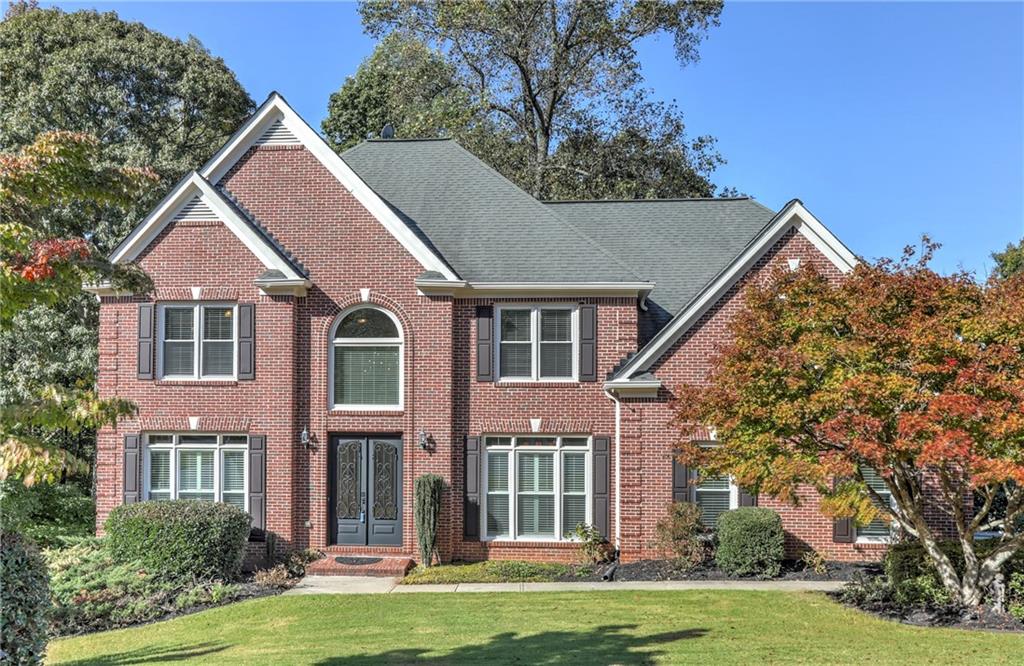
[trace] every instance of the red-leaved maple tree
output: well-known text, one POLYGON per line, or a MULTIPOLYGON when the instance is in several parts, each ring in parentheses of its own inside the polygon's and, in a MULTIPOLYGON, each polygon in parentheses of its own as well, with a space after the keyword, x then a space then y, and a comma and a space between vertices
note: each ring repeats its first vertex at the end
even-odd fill
POLYGON ((732 474, 740 485, 786 500, 798 502, 797 488, 810 485, 823 495, 822 508, 829 516, 850 517, 860 526, 880 516, 923 544, 952 598, 966 605, 977 605, 1001 585, 1000 569, 1024 542, 1024 276, 980 284, 967 272, 944 277, 927 267, 936 246, 925 239, 922 252, 908 247, 901 259, 859 264, 845 279, 831 280, 807 267, 791 272, 780 271, 745 290, 745 306, 731 323, 732 340, 719 350, 705 385, 680 387, 678 405, 681 458, 705 470, 732 474), (939 546, 938 521, 954 526, 964 559, 955 563, 939 546), (890 504, 865 482, 864 470, 876 470, 893 496, 890 504), (719 447, 702 449, 692 437, 700 425, 714 427, 719 447), (979 550, 975 539, 980 531, 998 531, 996 541, 979 550))

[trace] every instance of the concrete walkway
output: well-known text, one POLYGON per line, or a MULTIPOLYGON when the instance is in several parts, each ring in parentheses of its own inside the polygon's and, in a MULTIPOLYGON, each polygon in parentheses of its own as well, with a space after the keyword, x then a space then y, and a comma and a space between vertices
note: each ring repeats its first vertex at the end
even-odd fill
POLYGON ((398 579, 374 577, 336 576, 306 576, 299 584, 284 593, 290 595, 315 594, 354 594, 482 592, 547 592, 635 590, 659 591, 700 590, 753 590, 794 592, 799 591, 836 591, 844 585, 843 581, 645 581, 591 582, 426 584, 420 585, 398 585, 398 579))

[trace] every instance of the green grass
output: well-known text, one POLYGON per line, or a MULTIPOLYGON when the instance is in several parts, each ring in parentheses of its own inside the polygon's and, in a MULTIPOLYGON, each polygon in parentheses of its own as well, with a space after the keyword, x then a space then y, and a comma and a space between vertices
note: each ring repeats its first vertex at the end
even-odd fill
POLYGON ((890 623, 843 607, 817 594, 743 591, 642 592, 614 591, 582 593, 525 593, 346 595, 284 596, 249 601, 151 625, 56 641, 50 645, 50 664, 125 664, 185 660, 195 663, 353 664, 372 663, 435 664, 464 663, 515 664, 736 663, 885 664, 1019 664, 1024 644, 1022 635, 919 628, 890 623))
POLYGON ((572 573, 573 569, 567 565, 513 561, 500 561, 496 560, 472 563, 440 565, 427 568, 418 568, 402 579, 400 584, 412 584, 494 583, 515 582, 550 582, 572 573))

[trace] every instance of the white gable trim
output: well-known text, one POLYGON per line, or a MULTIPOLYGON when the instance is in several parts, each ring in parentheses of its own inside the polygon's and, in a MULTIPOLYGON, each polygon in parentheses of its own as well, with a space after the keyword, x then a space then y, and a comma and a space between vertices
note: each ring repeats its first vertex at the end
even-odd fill
POLYGON ((271 126, 280 121, 318 160, 402 245, 421 265, 423 269, 440 273, 448 280, 459 280, 457 276, 440 257, 429 248, 395 213, 286 102, 277 92, 271 94, 256 112, 214 156, 200 169, 200 174, 213 184, 219 182, 230 169, 264 134, 271 126))
POLYGON ((615 381, 624 381, 637 374, 646 371, 718 301, 792 227, 805 237, 835 265, 837 269, 845 273, 851 271, 858 262, 854 254, 796 199, 784 206, 764 230, 730 265, 711 282, 646 345, 618 373, 615 381))
POLYGON ((211 185, 198 174, 193 172, 182 180, 170 194, 132 232, 110 257, 112 263, 128 262, 137 258, 142 252, 180 212, 189 207, 197 196, 210 209, 263 264, 266 268, 279 270, 290 279, 304 279, 267 242, 265 238, 246 221, 240 218, 236 212, 211 185))

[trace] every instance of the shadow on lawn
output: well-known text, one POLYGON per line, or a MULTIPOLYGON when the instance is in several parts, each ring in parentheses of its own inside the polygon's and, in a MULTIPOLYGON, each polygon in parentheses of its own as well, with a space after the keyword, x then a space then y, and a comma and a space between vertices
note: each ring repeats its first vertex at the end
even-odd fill
POLYGON ((329 658, 316 663, 322 666, 340 666, 359 663, 440 664, 475 663, 570 664, 651 663, 655 657, 663 654, 664 650, 643 649, 686 639, 699 638, 707 633, 706 629, 696 628, 639 637, 625 632, 637 625, 610 625, 579 632, 557 631, 521 636, 511 632, 494 635, 485 643, 459 647, 441 656, 426 656, 431 647, 397 649, 381 653, 329 658))
POLYGON ((230 647, 229 645, 220 645, 212 643, 203 643, 190 646, 175 645, 165 646, 146 647, 124 652, 65 662, 72 666, 107 666, 182 661, 217 653, 230 647))

